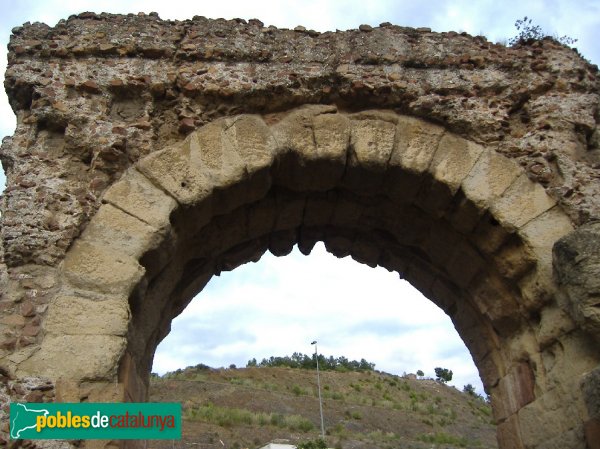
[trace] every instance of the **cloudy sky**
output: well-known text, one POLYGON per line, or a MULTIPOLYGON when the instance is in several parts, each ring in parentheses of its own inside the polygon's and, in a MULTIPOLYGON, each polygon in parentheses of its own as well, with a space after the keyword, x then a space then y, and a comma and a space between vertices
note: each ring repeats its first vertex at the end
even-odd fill
MULTIPOLYGON (((310 341, 318 339, 320 352, 330 355, 364 358, 376 364, 376 368, 398 374, 421 369, 431 377, 436 366, 451 368, 455 374, 454 384, 459 388, 469 382, 480 387, 477 371, 467 351, 448 318, 437 308, 396 275, 381 269, 371 269, 347 259, 338 260, 319 245, 308 258, 295 251, 288 257, 278 259, 266 254, 258 264, 250 264, 214 279, 173 324, 173 330, 161 345, 155 359, 154 371, 160 373, 193 364, 204 363, 213 366, 244 365, 248 359, 313 351, 310 341)), ((426 2, 381 0, 228 1, 126 0, 87 1, 67 0, 0 0, 0 44, 5 49, 12 28, 28 21, 41 21, 53 26, 62 18, 83 11, 123 13, 156 11, 164 19, 183 19, 198 15, 214 18, 258 18, 268 25, 291 28, 300 25, 321 31, 356 28, 363 22, 374 26, 386 21, 405 26, 427 26, 436 31, 453 30, 485 35, 491 41, 504 41, 516 34, 514 21, 527 15, 550 34, 567 35, 580 40, 574 45, 593 63, 600 63, 600 0, 550 0, 516 1, 430 0, 426 2)), ((16 123, 3 91, 0 95, 0 137, 11 134, 16 123)), ((7 55, 0 54, 0 66, 4 72, 7 55)))

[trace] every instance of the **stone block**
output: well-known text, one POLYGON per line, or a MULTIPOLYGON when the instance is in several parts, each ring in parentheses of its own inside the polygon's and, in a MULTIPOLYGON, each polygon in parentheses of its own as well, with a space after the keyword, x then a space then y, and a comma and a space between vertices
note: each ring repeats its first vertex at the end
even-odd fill
POLYGON ((448 185, 426 177, 422 182, 416 197, 413 201, 413 204, 417 207, 433 217, 440 218, 448 214, 449 209, 451 208, 455 193, 448 185))
POLYGON ((331 224, 335 226, 340 226, 342 227, 355 225, 360 219, 364 210, 364 206, 348 197, 342 195, 335 204, 331 220, 331 224))
POLYGON ((302 223, 306 204, 306 198, 302 196, 290 196, 283 194, 277 196, 277 215, 275 225, 273 229, 275 231, 295 229, 299 227, 302 223))
POLYGON ((162 237, 164 237, 164 231, 158 230, 135 217, 118 209, 110 204, 103 204, 88 225, 85 230, 80 241, 91 242, 104 248, 125 254, 135 259, 139 259, 144 253, 158 246, 162 237))
POLYGON ((465 241, 461 241, 455 248, 449 259, 449 261, 444 268, 455 284, 464 288, 468 286, 473 278, 480 272, 485 270, 486 263, 476 250, 465 241))
POLYGON ((334 161, 337 165, 344 167, 346 163, 346 157, 350 139, 350 121, 344 114, 321 114, 313 117, 314 138, 316 146, 315 151, 315 159, 334 161))
POLYGON ((565 334, 570 332, 575 328, 576 324, 567 312, 560 307, 548 305, 541 310, 540 315, 540 323, 537 331, 538 333, 537 338, 541 348, 543 348, 549 345, 565 334))
POLYGON ((497 251, 493 254, 492 259, 496 268, 500 275, 509 280, 518 280, 536 266, 537 259, 530 248, 522 243, 519 239, 513 238, 508 241, 497 251))
POLYGON ((517 229, 523 226, 533 219, 555 206, 555 201, 550 198, 542 186, 533 182, 523 173, 517 177, 504 193, 497 200, 492 200, 492 204, 490 210, 493 216, 504 226, 517 229))
POLYGON ((567 305, 575 321, 588 332, 595 337, 596 341, 600 343, 600 308, 598 300, 598 293, 600 289, 600 223, 595 222, 584 225, 560 239, 553 247, 553 266, 558 282, 565 294, 567 305))
POLYGON ((127 342, 126 338, 110 335, 59 335, 47 334, 44 339, 39 350, 30 357, 20 363, 17 370, 17 375, 21 377, 26 376, 43 376, 52 379, 101 380, 99 379, 113 380, 116 375, 119 360, 127 342))
POLYGON ((365 119, 363 120, 351 120, 350 146, 351 150, 348 158, 343 183, 348 189, 358 191, 364 194, 378 192, 384 181, 383 174, 387 168, 389 160, 394 149, 396 128, 395 124, 383 120, 365 119))
POLYGON ((435 280, 431 288, 431 296, 428 298, 435 304, 448 314, 449 313, 456 310, 458 302, 462 301, 463 299, 460 295, 461 291, 452 283, 438 277, 435 280))
POLYGON ((562 397, 560 389, 553 389, 544 394, 536 400, 521 408, 518 414, 521 430, 522 441, 525 447, 564 448, 585 448, 582 439, 578 440, 581 446, 572 444, 576 441, 571 433, 573 429, 581 428, 580 415, 572 397, 562 397))
POLYGON ((348 118, 341 114, 335 114, 336 107, 314 105, 301 108, 287 115, 283 120, 272 127, 272 131, 277 145, 278 158, 274 167, 274 182, 278 185, 284 186, 294 191, 323 191, 332 189, 337 185, 345 169, 350 129, 348 118))
POLYGON ((581 382, 581 387, 584 397, 584 399, 589 416, 600 420, 600 364, 584 376, 581 382))
POLYGON ((435 273, 427 263, 416 257, 411 259, 409 264, 405 273, 405 279, 414 287, 421 292, 424 296, 429 297, 431 289, 436 279, 435 273))
MULTIPOLYGON (((270 129, 259 115, 242 115, 231 119, 225 119, 225 134, 231 146, 224 149, 231 165, 239 160, 243 165, 245 173, 245 179, 243 191, 238 195, 246 202, 256 201, 264 196, 271 186, 271 167, 278 150, 278 144, 270 129)), ((224 175, 231 177, 231 170, 225 170, 224 175)), ((233 183, 227 182, 229 188, 233 183)), ((233 181, 237 180, 236 176, 233 181)))
POLYGON ((346 233, 337 233, 334 235, 327 235, 324 240, 324 244, 328 252, 334 255, 339 258, 341 258, 349 256, 353 244, 354 238, 353 234, 349 235, 346 233))
POLYGON ((269 249, 272 254, 277 257, 285 256, 291 253, 292 250, 297 241, 297 234, 296 230, 288 230, 284 231, 280 231, 274 232, 270 234, 269 243, 269 249))
POLYGON ((442 220, 434 221, 429 231, 430 233, 428 240, 424 243, 423 249, 427 254, 431 260, 433 260, 441 267, 446 266, 454 252, 456 247, 459 243, 460 237, 446 221, 442 220))
POLYGON ((454 135, 449 134, 445 134, 440 141, 437 150, 432 159, 431 164, 428 170, 432 174, 434 178, 447 186, 453 194, 457 192, 463 181, 471 171, 484 150, 482 146, 454 135))
POLYGON ((484 386, 485 391, 489 394, 492 388, 497 385, 500 379, 505 373, 505 367, 502 359, 498 351, 492 351, 481 357, 474 355, 473 358, 484 386))
POLYGON ((523 325, 523 320, 519 306, 513 292, 513 287, 507 284, 499 277, 488 272, 482 274, 475 279, 470 289, 474 301, 477 305, 480 311, 490 320, 493 325, 495 332, 502 337, 507 337, 513 334, 523 325))
POLYGON ((118 376, 120 383, 122 383, 124 387, 127 400, 131 402, 143 402, 147 400, 147 387, 139 375, 135 360, 127 350, 121 360, 118 376))
POLYGON ((454 202, 451 209, 447 211, 446 215, 447 219, 455 230, 466 235, 472 235, 480 222, 484 214, 482 210, 470 200, 465 197, 459 192, 454 198, 454 202))
POLYGON ((494 389, 493 397, 495 398, 494 407, 495 416, 497 420, 501 421, 505 420, 516 413, 528 404, 532 403, 535 399, 534 389, 535 385, 535 378, 532 370, 528 363, 524 362, 519 362, 511 368, 507 374, 502 378, 494 389))
POLYGON ((130 313, 127 298, 116 298, 97 300, 73 296, 59 296, 50 303, 44 323, 44 332, 56 335, 105 335, 126 336, 128 328, 130 313))
POLYGON ((586 449, 600 449, 600 417, 596 417, 588 420, 584 424, 584 430, 586 441, 588 448, 586 449))
MULTIPOLYGON (((133 402, 127 397, 124 384, 120 382, 83 382, 79 387, 82 398, 89 402, 126 402, 128 401, 133 402)), ((147 398, 142 398, 137 402, 143 402, 147 398)))
POLYGON ((509 418, 498 424, 497 431, 497 437, 500 447, 514 449, 525 449, 521 441, 519 421, 517 415, 511 415, 509 418))
POLYGON ((275 226, 277 216, 276 199, 272 197, 269 197, 262 201, 254 204, 248 208, 247 217, 247 234, 249 238, 254 238, 263 236, 271 233, 275 226))
POLYGON ((484 214, 482 218, 479 222, 474 231, 470 236, 470 239, 474 242, 476 246, 483 254, 490 255, 494 254, 514 233, 510 230, 505 228, 492 216, 488 214, 484 214))
POLYGON ((426 172, 437 149, 444 132, 443 128, 420 119, 403 116, 399 116, 396 134, 396 141, 394 151, 390 158, 389 163, 390 166, 398 166, 407 171, 418 174, 426 172))
MULTIPOLYGON (((181 204, 189 206, 199 203, 209 197, 214 187, 211 170, 203 163, 202 148, 196 133, 192 133, 180 144, 157 151, 147 156, 138 162, 137 169, 154 184, 159 186, 167 192, 181 204)), ((239 176, 243 173, 243 167, 240 163, 239 176)), ((212 130, 218 125, 213 125, 212 130)))
POLYGON ((485 318, 468 302, 464 300, 454 306, 448 313, 457 331, 474 359, 481 359, 498 347, 497 336, 493 332, 493 330, 486 327, 485 318))
POLYGON ((170 225, 169 218, 171 213, 175 208, 177 204, 173 198, 156 187, 144 176, 135 169, 131 169, 124 174, 122 178, 110 187, 103 195, 103 201, 111 204, 157 229, 167 229, 170 225))
POLYGON ((335 113, 337 108, 326 106, 311 106, 313 105, 295 109, 288 114, 281 120, 270 128, 277 143, 277 147, 280 152, 291 152, 306 155, 307 158, 314 158, 316 154, 316 147, 312 125, 314 116, 324 113, 335 113))
POLYGON ((303 218, 303 226, 324 226, 330 223, 336 202, 337 197, 335 192, 331 191, 331 192, 318 193, 312 194, 307 198, 303 218))
POLYGON ((490 206, 492 200, 501 196, 512 183, 522 172, 518 165, 513 160, 501 155, 490 149, 486 149, 473 167, 470 173, 464 180, 461 187, 464 192, 466 197, 478 206, 479 208, 486 209, 490 206))
POLYGON ((365 264, 371 268, 375 268, 378 264, 381 252, 380 248, 373 244, 373 242, 362 238, 357 238, 353 243, 351 248, 350 253, 353 259, 360 263, 365 264))
POLYGON ((529 222, 518 231, 518 233, 536 256, 538 267, 541 263, 551 268, 552 262, 552 249, 555 243, 561 238, 573 231, 573 226, 567 215, 558 207, 554 207, 538 216, 529 222))
POLYGON ((63 268, 64 276, 74 287, 102 294, 117 295, 127 297, 142 277, 145 271, 136 260, 125 254, 91 243, 81 241, 75 243, 68 253, 64 261, 63 268))

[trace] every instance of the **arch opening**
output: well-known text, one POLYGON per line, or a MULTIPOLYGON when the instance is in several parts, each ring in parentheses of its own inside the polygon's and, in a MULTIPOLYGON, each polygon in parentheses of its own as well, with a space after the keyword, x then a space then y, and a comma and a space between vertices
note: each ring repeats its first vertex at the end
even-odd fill
POLYGON ((432 381, 435 366, 449 368, 455 375, 448 384, 462 390, 464 385, 472 384, 479 395, 483 393, 478 373, 467 350, 447 315, 394 273, 357 263, 349 257, 339 259, 328 253, 322 243, 317 243, 309 256, 303 256, 295 246, 290 255, 278 258, 266 253, 258 263, 247 264, 213 278, 172 323, 170 333, 159 345, 155 355, 152 372, 149 389, 149 401, 176 401, 184 397, 184 440, 208 443, 208 435, 225 442, 238 441, 243 446, 280 438, 307 440, 319 434, 318 395, 313 369, 263 368, 260 360, 299 354, 315 355, 312 340, 318 340, 318 351, 324 358, 345 356, 350 360, 365 360, 375 364, 375 371, 341 372, 326 370, 321 373, 325 428, 329 445, 342 440, 345 447, 376 428, 406 444, 433 432, 459 436, 487 447, 495 447, 495 425, 490 420, 488 404, 432 381), (225 414, 233 409, 255 414, 281 413, 285 416, 299 415, 310 422, 311 431, 295 432, 255 422, 250 428, 221 426, 213 420, 204 406, 207 402, 225 414), (349 407, 358 409, 365 420, 348 420, 345 414, 349 407), (477 417, 466 403, 476 404, 477 417), (415 373, 424 370, 424 378, 417 379, 415 373), (412 402, 415 395, 422 399, 412 402))
POLYGON ((233 364, 237 368, 246 367, 253 358, 258 362, 273 356, 288 356, 295 352, 308 353, 315 351, 310 342, 317 339, 321 353, 357 360, 364 358, 375 364, 376 370, 395 375, 406 375, 423 369, 425 377, 435 378, 434 367, 443 366, 453 370, 455 377, 448 383, 461 390, 465 384, 472 384, 480 395, 484 393, 478 372, 468 351, 447 315, 404 280, 380 267, 372 268, 355 262, 351 257, 338 258, 327 252, 323 243, 318 242, 309 256, 305 256, 295 247, 288 256, 276 257, 267 252, 257 263, 249 263, 212 278, 207 285, 171 323, 171 330, 158 346, 154 356, 152 372, 160 376, 200 363, 215 369, 226 369, 233 364))

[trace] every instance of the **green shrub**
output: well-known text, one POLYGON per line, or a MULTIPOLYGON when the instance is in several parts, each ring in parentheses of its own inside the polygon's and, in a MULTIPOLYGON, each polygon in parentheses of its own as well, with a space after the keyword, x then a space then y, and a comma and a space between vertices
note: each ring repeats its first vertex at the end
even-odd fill
POLYGON ((352 388, 357 392, 361 392, 362 389, 360 385, 359 384, 355 384, 351 383, 350 386, 352 388))
POLYGON ((544 32, 540 26, 532 24, 532 20, 526 16, 522 19, 516 20, 515 25, 518 32, 517 36, 511 38, 508 42, 510 46, 522 43, 529 43, 547 38, 550 38, 564 45, 570 46, 577 42, 578 40, 565 35, 561 37, 555 36, 551 36, 544 32))
POLYGON ((327 449, 327 445, 323 439, 319 438, 315 440, 310 440, 303 442, 299 443, 296 445, 297 449, 327 449))
POLYGON ((287 416, 284 420, 285 422, 285 427, 289 428, 290 430, 294 431, 298 430, 302 432, 308 432, 313 430, 314 426, 312 422, 298 415, 287 416))
POLYGON ((302 388, 298 385, 294 385, 292 388, 292 392, 297 396, 306 395, 308 394, 307 391, 302 388))
POLYGON ((285 426, 284 421, 284 417, 282 414, 276 413, 275 414, 271 414, 271 418, 270 421, 271 425, 279 427, 283 427, 285 426))
POLYGON ((463 437, 459 437, 439 432, 434 434, 419 435, 418 440, 428 443, 441 444, 445 444, 456 445, 462 447, 472 446, 474 444, 469 442, 469 440, 463 437))
POLYGON ((337 392, 333 392, 331 395, 331 399, 338 400, 344 400, 344 395, 341 393, 337 392))

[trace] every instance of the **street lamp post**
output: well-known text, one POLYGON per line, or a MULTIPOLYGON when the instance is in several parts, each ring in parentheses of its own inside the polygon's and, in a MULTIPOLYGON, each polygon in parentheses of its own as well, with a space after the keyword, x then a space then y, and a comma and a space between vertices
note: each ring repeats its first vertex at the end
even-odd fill
POLYGON ((321 393, 320 382, 319 365, 318 356, 317 341, 314 341, 310 344, 315 346, 316 365, 317 371, 318 393, 320 411, 321 429, 322 439, 325 440, 325 438, 323 412, 321 393))

